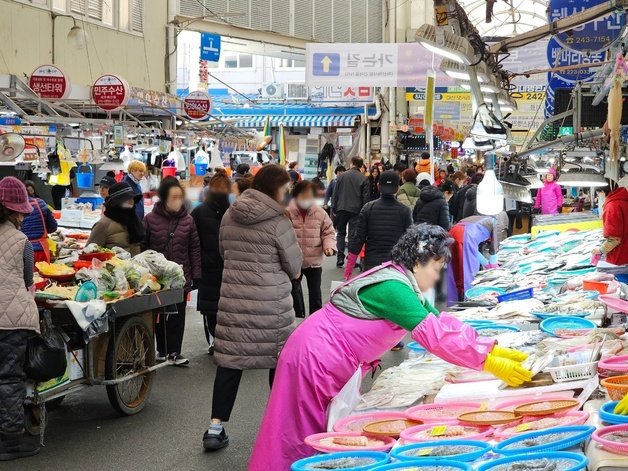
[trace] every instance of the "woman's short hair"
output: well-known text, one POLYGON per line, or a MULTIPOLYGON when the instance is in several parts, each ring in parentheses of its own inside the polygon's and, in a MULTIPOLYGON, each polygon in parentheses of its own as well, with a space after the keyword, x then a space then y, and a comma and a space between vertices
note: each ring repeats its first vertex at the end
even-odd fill
POLYGON ((442 260, 447 264, 451 259, 450 245, 455 241, 450 237, 449 233, 439 226, 423 223, 411 226, 400 239, 393 249, 391 255, 392 261, 404 267, 409 270, 413 270, 416 265, 425 265, 431 260, 442 260))
POLYGON ((454 191, 454 186, 452 182, 447 180, 446 180, 444 181, 443 181, 439 187, 439 188, 443 193, 448 192, 453 193, 454 191))
POLYGON ((258 171, 253 180, 251 188, 260 191, 275 200, 278 191, 281 187, 287 184, 291 181, 288 173, 282 166, 274 164, 263 166, 259 171, 258 171))
POLYGON ((137 171, 146 172, 147 169, 145 164, 142 162, 138 160, 134 160, 129 163, 128 168, 128 173, 133 173, 131 172, 137 171))
POLYGON ((313 182, 305 180, 297 182, 292 191, 292 197, 297 198, 301 194, 311 191, 315 196, 317 188, 313 182))
POLYGON ((217 187, 223 186, 229 193, 231 186, 231 181, 224 170, 222 171, 218 171, 213 175, 209 181, 209 185, 210 191, 217 187))
POLYGON ((404 182, 409 182, 415 184, 416 184, 417 174, 415 170, 411 169, 407 169, 402 172, 401 176, 404 182))
POLYGON ((251 188, 253 180, 253 175, 249 174, 248 174, 235 181, 236 186, 237 186, 239 194, 241 194, 248 189, 251 188))
POLYGON ((458 171, 454 173, 451 178, 452 181, 461 180, 466 180, 467 176, 468 175, 461 171, 458 171))
POLYGON ((169 195, 171 189, 175 187, 180 188, 185 196, 185 191, 180 182, 177 178, 170 176, 163 179, 160 184, 157 193, 160 201, 165 204, 169 195))

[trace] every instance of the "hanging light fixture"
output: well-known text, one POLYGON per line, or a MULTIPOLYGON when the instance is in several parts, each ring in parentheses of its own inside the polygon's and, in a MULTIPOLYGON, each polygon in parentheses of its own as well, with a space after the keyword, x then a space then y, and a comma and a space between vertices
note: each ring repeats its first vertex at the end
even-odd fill
MULTIPOLYGON (((496 94, 501 91, 501 87, 494 83, 488 82, 490 83, 480 83, 480 89, 482 93, 492 94, 496 94)), ((471 90, 471 83, 464 81, 458 81, 458 85, 465 90, 471 90)))
POLYGON ((472 64, 475 60, 475 54, 473 48, 467 39, 442 28, 437 28, 432 25, 424 24, 416 32, 415 38, 423 47, 436 54, 453 60, 460 63, 468 65, 472 64))
POLYGON ((562 172, 557 182, 559 185, 569 187, 603 187, 608 186, 608 183, 604 177, 598 173, 590 170, 581 169, 577 171, 562 172))
POLYGON ((490 81, 488 70, 486 63, 482 62, 474 66, 467 66, 457 61, 446 58, 441 61, 440 70, 452 78, 459 80, 468 81, 470 80, 469 68, 473 68, 476 73, 479 82, 482 83, 490 81))
POLYGON ((477 209, 480 214, 493 216, 498 214, 504 210, 504 191, 502 185, 497 179, 494 168, 496 157, 494 153, 487 153, 485 156, 485 173, 483 178, 477 188, 477 209))
POLYGON ((67 38, 68 41, 75 49, 80 50, 87 48, 88 37, 87 33, 81 26, 77 25, 76 21, 73 17, 74 22, 73 26, 68 33, 67 38))

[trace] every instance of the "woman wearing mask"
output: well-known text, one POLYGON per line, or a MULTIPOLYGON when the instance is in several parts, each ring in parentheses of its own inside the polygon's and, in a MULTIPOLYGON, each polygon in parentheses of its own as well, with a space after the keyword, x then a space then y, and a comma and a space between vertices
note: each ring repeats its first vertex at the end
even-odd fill
POLYGON ((303 254, 303 263, 301 269, 301 275, 297 281, 300 283, 304 275, 307 281, 309 300, 309 313, 311 314, 322 307, 321 279, 322 275, 322 263, 325 256, 333 256, 336 252, 336 236, 331 219, 323 209, 316 205, 315 185, 307 181, 300 181, 294 188, 292 192, 292 200, 288 207, 288 213, 295 231, 299 245, 303 254))
POLYGON ((137 196, 139 196, 135 203, 135 211, 140 220, 144 218, 144 200, 141 182, 146 173, 146 166, 142 161, 135 160, 130 162, 128 168, 128 174, 124 177, 123 181, 127 183, 134 191, 137 196))
POLYGON ((333 291, 330 301, 319 311, 305 320, 289 338, 280 356, 275 381, 248 466, 248 471, 289 470, 292 462, 316 453, 303 440, 310 435, 327 431, 327 407, 354 375, 361 375, 408 333, 429 352, 452 364, 490 373, 515 387, 531 379, 531 373, 520 365, 527 355, 517 351, 498 347, 494 339, 480 336, 473 328, 447 313, 439 313, 424 297, 424 292, 432 288, 438 279, 442 268, 450 259, 449 247, 452 241, 447 232, 440 228, 423 224, 410 227, 391 251, 392 260, 359 275, 333 291))
POLYGON ((25 216, 34 210, 28 200, 26 187, 15 177, 5 177, 0 182, 0 276, 2 280, 0 287, 0 461, 10 460, 37 454, 39 450, 39 437, 24 433, 24 403, 26 396, 26 376, 24 370, 28 338, 39 332, 39 319, 38 310, 33 297, 33 248, 27 238, 19 229, 25 216))
POLYGON ((109 195, 105 201, 103 217, 92 228, 87 244, 94 243, 106 248, 120 247, 134 256, 141 252, 140 244, 144 236, 144 230, 142 224, 135 211, 135 204, 140 198, 127 182, 113 184, 109 189, 109 195))
POLYGON ((378 199, 380 197, 380 193, 378 188, 378 184, 380 175, 380 170, 379 166, 375 165, 371 168, 371 173, 367 175, 369 188, 369 201, 373 201, 378 199))
POLYGON ((194 220, 188 213, 188 209, 185 205, 185 193, 178 179, 170 176, 161 181, 158 191, 159 200, 155 205, 153 211, 144 218, 145 237, 142 243, 142 250, 154 250, 162 254, 169 260, 181 265, 184 271, 186 282, 184 289, 185 295, 183 302, 165 309, 164 313, 158 317, 156 324, 157 353, 157 360, 166 360, 177 366, 186 366, 190 361, 181 354, 185 324, 186 302, 187 294, 192 290, 193 280, 201 279, 201 258, 199 238, 194 220))
POLYGON ((214 348, 214 340, 223 268, 223 261, 219 249, 219 232, 222 219, 230 204, 234 200, 234 196, 231 192, 231 183, 225 172, 217 172, 211 179, 209 183, 209 191, 204 203, 194 209, 191 215, 195 222, 200 241, 201 253, 201 278, 196 281, 198 292, 197 310, 203 315, 204 329, 209 348, 209 354, 213 356, 214 348))
POLYGON ((538 190, 534 207, 535 212, 543 214, 560 214, 562 210, 563 200, 562 188, 555 182, 556 176, 556 170, 551 167, 545 177, 544 186, 538 190))
POLYGON ((217 450, 225 447, 230 443, 222 423, 229 420, 236 398, 243 369, 268 369, 271 385, 280 350, 296 325, 291 295, 292 281, 299 276, 303 258, 291 222, 286 216, 283 204, 290 181, 288 174, 281 166, 271 164, 261 168, 254 178, 252 186, 239 197, 223 217, 220 230, 220 252, 224 261, 215 344, 215 359, 218 366, 214 383, 211 419, 211 424, 203 437, 204 449, 217 450))

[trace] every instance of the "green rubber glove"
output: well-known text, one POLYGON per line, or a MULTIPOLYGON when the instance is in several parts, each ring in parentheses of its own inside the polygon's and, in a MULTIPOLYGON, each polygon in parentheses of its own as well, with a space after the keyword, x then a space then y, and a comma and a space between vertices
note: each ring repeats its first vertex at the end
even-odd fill
POLYGON ((520 362, 510 359, 497 356, 492 353, 489 353, 486 358, 483 369, 503 381, 508 385, 512 387, 520 386, 523 383, 531 381, 533 373, 521 366, 520 362))
POLYGON ((624 396, 622 400, 618 402, 614 409, 614 413, 616 414, 623 415, 628 415, 628 394, 624 396))
POLYGON ((496 344, 490 353, 498 357, 512 360, 518 362, 522 362, 528 358, 528 354, 514 349, 500 347, 500 346, 496 344))

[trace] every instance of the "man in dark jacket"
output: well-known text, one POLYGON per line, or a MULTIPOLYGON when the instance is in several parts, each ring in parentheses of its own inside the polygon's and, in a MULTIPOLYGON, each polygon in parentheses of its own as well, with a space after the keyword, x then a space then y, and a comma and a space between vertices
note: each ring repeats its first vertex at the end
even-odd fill
POLYGON ((468 214, 471 207, 471 202, 467 203, 467 193, 471 190, 476 189, 478 184, 482 181, 483 174, 479 173, 475 173, 471 179, 470 183, 462 187, 457 194, 457 212, 454 216, 454 222, 457 222, 474 213, 468 214), (467 209, 465 212, 465 204, 467 204, 467 209))
POLYGON ((332 197, 332 207, 336 216, 335 220, 337 232, 337 267, 341 267, 344 265, 347 230, 347 225, 349 228, 349 246, 355 240, 356 224, 361 210, 369 198, 369 190, 368 179, 359 171, 363 164, 363 159, 355 156, 352 160, 352 165, 349 171, 343 173, 338 177, 332 197))
POLYGON ((449 231, 450 227, 449 212, 449 207, 444 195, 440 188, 432 186, 426 186, 421 191, 419 199, 414 207, 413 218, 415 224, 426 223, 441 226, 444 230, 449 231))
POLYGON ((378 186, 382 196, 377 200, 366 204, 360 213, 358 221, 355 239, 349 242, 349 254, 345 271, 345 279, 351 278, 353 268, 364 244, 366 246, 364 264, 364 269, 367 270, 390 260, 391 250, 412 223, 412 215, 410 209, 396 200, 395 196, 399 188, 399 175, 394 171, 387 171, 381 174, 378 186))

